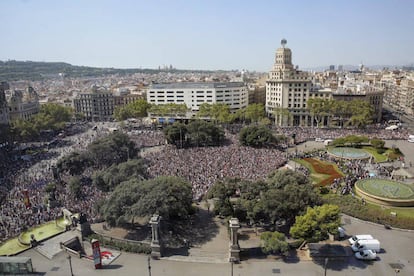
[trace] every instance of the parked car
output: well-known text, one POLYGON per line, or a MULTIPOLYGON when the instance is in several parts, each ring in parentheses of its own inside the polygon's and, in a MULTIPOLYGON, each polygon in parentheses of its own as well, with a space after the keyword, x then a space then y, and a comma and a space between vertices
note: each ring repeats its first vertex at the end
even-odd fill
POLYGON ((355 257, 358 259, 363 260, 375 260, 377 257, 377 255, 375 251, 373 250, 363 250, 355 253, 355 257))
POLYGON ((363 250, 373 250, 377 252, 380 252, 381 248, 379 240, 373 239, 369 240, 361 240, 357 241, 353 246, 352 244, 352 250, 355 252, 363 250))
POLYGON ((364 234, 362 235, 355 235, 348 239, 348 240, 350 244, 350 245, 354 245, 358 240, 366 240, 375 239, 370 235, 364 234))

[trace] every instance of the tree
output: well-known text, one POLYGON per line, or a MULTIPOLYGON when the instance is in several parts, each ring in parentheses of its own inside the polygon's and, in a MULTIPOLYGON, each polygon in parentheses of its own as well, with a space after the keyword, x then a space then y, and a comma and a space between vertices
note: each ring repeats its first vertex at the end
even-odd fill
POLYGON ((231 122, 230 110, 229 106, 227 104, 221 103, 210 104, 208 103, 204 103, 200 105, 199 110, 197 113, 197 118, 207 117, 211 118, 214 122, 227 123, 231 122))
POLYGON ((374 148, 379 149, 383 149, 385 145, 385 141, 380 139, 374 138, 370 140, 370 143, 374 148))
POLYGON ((107 169, 95 172, 92 178, 92 182, 101 190, 106 192, 111 191, 122 182, 127 181, 131 179, 143 180, 147 178, 146 166, 143 159, 134 159, 118 164, 113 164, 107 169))
POLYGON ((72 195, 75 199, 79 199, 80 198, 82 194, 81 181, 79 177, 75 176, 73 177, 71 177, 69 181, 69 189, 72 195))
POLYGON ((242 221, 248 220, 250 223, 269 222, 276 226, 278 222, 284 222, 289 225, 293 223, 295 216, 305 211, 308 206, 314 206, 320 204, 321 200, 319 195, 312 185, 308 182, 307 178, 300 174, 289 170, 284 170, 270 174, 266 181, 249 181, 237 179, 229 179, 215 183, 209 192, 209 197, 216 197, 215 210, 215 214, 222 214, 235 215, 242 221), (238 193, 240 194, 240 198, 233 205, 234 200, 230 199, 238 193))
POLYGON ((40 133, 45 130, 52 130, 57 131, 62 129, 65 127, 65 123, 70 121, 72 116, 72 109, 53 103, 49 103, 41 106, 39 113, 27 120, 20 119, 14 120, 11 124, 12 128, 12 132, 14 136, 19 141, 32 141, 37 139, 40 137, 40 133))
POLYGON ((87 152, 80 152, 74 151, 60 159, 57 163, 57 167, 60 172, 67 172, 72 175, 78 175, 82 174, 83 171, 92 164, 92 160, 90 158, 87 152))
POLYGON ((41 120, 46 118, 48 121, 47 125, 46 123, 44 129, 50 129, 57 130, 61 129, 65 127, 65 123, 70 121, 72 117, 72 109, 58 104, 52 103, 49 103, 42 105, 38 114, 34 117, 36 122, 37 121, 41 121, 41 120))
POLYGON ((151 104, 149 103, 144 99, 138 99, 138 100, 131 102, 124 106, 119 106, 115 108, 114 113, 114 118, 119 121, 125 120, 129 118, 139 118, 146 117, 149 109, 151 108, 151 104))
POLYGON ((200 120, 196 120, 187 125, 187 129, 188 133, 187 134, 188 139, 188 143, 193 146, 218 146, 223 142, 225 137, 223 129, 213 123, 200 120))
POLYGON ((12 136, 16 138, 14 139, 20 142, 25 142, 32 141, 37 138, 39 137, 39 132, 35 127, 35 126, 32 121, 28 120, 18 119, 11 122, 11 130, 12 136))
POLYGON ((257 124, 262 118, 265 118, 265 108, 263 104, 251 104, 244 108, 245 110, 244 115, 246 119, 257 124))
POLYGON ((325 205, 313 207, 308 207, 306 213, 301 216, 297 216, 296 219, 295 224, 291 227, 290 232, 293 238, 298 238, 306 240, 310 242, 314 242, 324 240, 328 238, 328 233, 333 234, 338 234, 338 228, 340 225, 340 210, 338 206, 329 204, 325 204, 325 205))
POLYGON ((289 247, 288 243, 284 234, 279 232, 263 232, 260 237, 261 241, 261 248, 264 253, 269 254, 269 253, 274 254, 280 254, 285 255, 288 253, 289 247))
POLYGON ((258 148, 263 147, 271 147, 276 145, 277 141, 275 137, 272 133, 267 127, 263 126, 249 126, 245 127, 240 131, 239 138, 240 143, 245 146, 258 147, 258 148))
MULTIPOLYGON (((323 119, 329 115, 329 111, 331 107, 332 100, 327 99, 315 98, 309 98, 307 102, 308 109, 310 110, 310 114, 313 116, 318 128, 323 119)), ((313 127, 313 122, 312 125, 313 127)))
POLYGON ((321 203, 320 197, 311 183, 309 183, 308 179, 300 173, 289 170, 283 170, 270 174, 267 180, 268 186, 268 190, 262 194, 261 199, 262 208, 268 219, 274 225, 279 221, 284 221, 289 224, 294 220, 295 216, 303 212, 309 206, 314 206, 321 203))
POLYGON ((87 146, 87 150, 90 157, 93 161, 94 166, 100 168, 124 162, 128 160, 128 158, 134 158, 138 153, 134 142, 124 133, 118 131, 111 134, 103 138, 96 140, 87 146))
POLYGON ((292 116, 288 108, 279 107, 275 107, 272 111, 272 113, 275 119, 275 124, 278 125, 283 125, 288 122, 288 121, 292 116))
POLYGON ((188 109, 186 105, 185 104, 181 104, 169 103, 170 104, 156 105, 151 105, 149 109, 148 108, 148 112, 154 115, 160 116, 181 117, 185 117, 186 113, 188 109))
POLYGON ((349 124, 356 127, 361 128, 362 128, 371 123, 372 123, 373 113, 374 115, 374 108, 369 102, 361 100, 354 100, 350 102, 351 116, 349 120, 349 124))
POLYGON ((174 144, 178 147, 182 148, 186 143, 186 136, 188 132, 186 125, 182 123, 176 122, 174 124, 170 125, 164 129, 164 133, 167 141, 170 144, 174 144))
POLYGON ((100 207, 99 211, 110 226, 120 225, 132 220, 136 217, 148 217, 156 213, 160 215, 165 219, 183 219, 188 217, 192 212, 192 187, 190 183, 178 177, 165 176, 149 180, 139 181, 134 178, 122 183, 116 187, 108 200, 100 207))

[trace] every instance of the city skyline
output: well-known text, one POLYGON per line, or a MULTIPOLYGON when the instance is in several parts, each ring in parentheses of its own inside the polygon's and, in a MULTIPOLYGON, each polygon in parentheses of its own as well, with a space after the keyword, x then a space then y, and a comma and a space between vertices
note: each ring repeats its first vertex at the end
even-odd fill
POLYGON ((287 47, 293 50, 293 64, 305 68, 344 64, 389 65, 401 66, 413 63, 414 37, 410 35, 414 25, 414 2, 406 1, 311 1, 295 1, 291 3, 284 1, 199 1, 123 1, 121 6, 117 1, 73 1, 27 0, 17 1, 5 0, 0 2, 0 8, 3 12, 0 22, 3 30, 3 41, 0 45, 0 60, 23 60, 65 62, 75 65, 122 68, 155 68, 170 64, 179 69, 229 70, 242 69, 266 72, 272 67, 275 51, 280 45, 280 39, 287 38, 287 47))

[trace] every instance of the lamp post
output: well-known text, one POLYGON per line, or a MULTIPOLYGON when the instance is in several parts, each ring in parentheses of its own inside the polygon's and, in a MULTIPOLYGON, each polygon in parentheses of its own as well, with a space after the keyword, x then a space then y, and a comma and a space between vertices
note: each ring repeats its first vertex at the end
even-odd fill
POLYGON ((148 257, 148 270, 149 276, 151 276, 151 265, 150 261, 151 257, 149 255, 148 257))
POLYGON ((324 267, 324 275, 326 276, 327 270, 327 266, 329 259, 327 258, 325 258, 324 267))
POLYGON ((69 254, 67 258, 68 259, 70 268, 70 272, 71 274, 69 275, 74 276, 72 268, 71 257, 69 254))

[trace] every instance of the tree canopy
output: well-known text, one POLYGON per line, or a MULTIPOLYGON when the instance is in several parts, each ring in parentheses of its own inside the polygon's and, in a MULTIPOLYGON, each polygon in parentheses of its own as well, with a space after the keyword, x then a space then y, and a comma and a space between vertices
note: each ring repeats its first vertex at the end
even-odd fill
POLYGON ((114 132, 107 136, 97 140, 88 145, 87 149, 82 152, 75 151, 60 159, 57 164, 57 168, 62 172, 68 172, 73 175, 79 175, 88 167, 92 166, 96 168, 104 168, 112 165, 113 164, 118 164, 127 161, 128 159, 137 157, 138 152, 133 141, 131 141, 127 135, 121 132, 114 132))
POLYGON ((93 162, 94 166, 100 168, 127 161, 129 157, 130 158, 134 158, 137 156, 138 152, 134 142, 130 140, 128 136, 125 133, 117 131, 112 133, 107 136, 97 140, 88 145, 87 149, 93 162))
POLYGON ((211 122, 207 122, 202 120, 195 120, 186 125, 177 122, 165 128, 164 133, 166 137, 168 143, 173 144, 180 147, 187 146, 217 146, 221 144, 225 139, 224 130, 219 126, 211 122))
POLYGON ((355 100, 349 101, 328 99, 314 98, 310 98, 307 102, 308 108, 311 114, 314 118, 318 128, 324 117, 330 118, 331 122, 336 121, 337 124, 342 127, 342 126, 347 125, 362 128, 368 124, 372 123, 372 119, 374 112, 373 106, 369 102, 362 100, 355 100))
POLYGON ((97 186, 100 190, 105 191, 111 191, 122 182, 132 179, 143 180, 147 178, 146 166, 143 159, 132 159, 125 162, 118 164, 112 164, 109 168, 99 171, 95 172, 92 178, 93 184, 97 186))
POLYGON ((125 120, 129 118, 139 118, 146 117, 149 109, 150 109, 151 105, 147 101, 143 99, 139 99, 124 106, 117 106, 114 111, 114 118, 119 121, 125 120))
POLYGON ((269 254, 269 253, 274 254, 280 254, 285 255, 287 254, 289 249, 289 245, 284 234, 276 231, 277 232, 264 232, 260 235, 261 243, 261 248, 264 253, 269 254))
POLYGON ((239 136, 239 140, 242 145, 260 148, 261 147, 271 147, 275 146, 278 142, 277 138, 273 135, 269 128, 263 125, 259 126, 253 125, 255 126, 249 126, 245 127, 240 131, 239 136))
POLYGON ((317 192, 304 176, 296 172, 287 170, 277 171, 269 176, 265 181, 250 181, 235 179, 228 179, 224 181, 217 182, 209 192, 208 196, 218 198, 215 204, 214 213, 225 216, 230 215, 238 217, 242 221, 247 221, 251 223, 269 222, 274 225, 278 222, 285 222, 291 224, 294 220, 295 216, 305 211, 308 206, 314 206, 320 204, 321 200, 317 192), (240 197, 235 201, 230 199, 236 196, 237 193, 240 197))
POLYGON ((329 204, 325 204, 321 206, 309 207, 304 215, 298 216, 296 218, 295 224, 291 227, 290 232, 293 238, 299 238, 305 240, 314 242, 324 240, 328 238, 328 233, 333 234, 338 234, 338 228, 340 225, 340 210, 338 206, 329 204))
POLYGON ((182 104, 168 103, 169 104, 155 105, 151 105, 147 112, 151 113, 153 115, 162 116, 181 117, 185 117, 186 114, 188 110, 186 104, 182 104))
POLYGON ((15 120, 11 122, 11 129, 14 136, 16 140, 23 141, 30 141, 40 138, 41 131, 50 130, 57 131, 62 129, 65 127, 65 123, 70 121, 72 116, 72 110, 67 107, 52 103, 41 105, 39 113, 26 120, 20 119, 15 120))
POLYGON ((192 212, 192 189, 191 184, 181 178, 168 176, 164 176, 153 179, 141 181, 134 179, 123 182, 115 188, 109 199, 101 205, 99 211, 108 224, 112 226, 121 225, 138 217, 147 217, 157 213, 165 219, 183 219, 188 217, 192 212))

